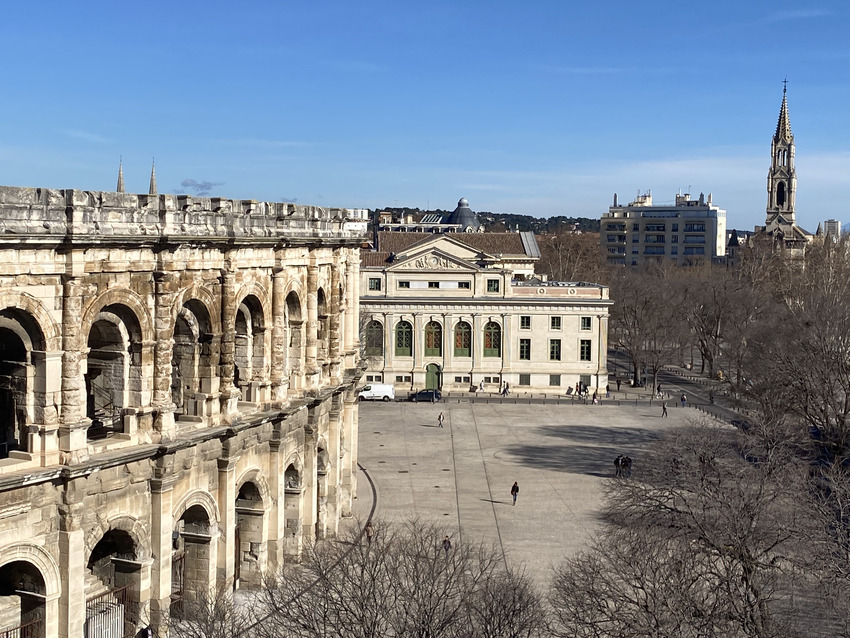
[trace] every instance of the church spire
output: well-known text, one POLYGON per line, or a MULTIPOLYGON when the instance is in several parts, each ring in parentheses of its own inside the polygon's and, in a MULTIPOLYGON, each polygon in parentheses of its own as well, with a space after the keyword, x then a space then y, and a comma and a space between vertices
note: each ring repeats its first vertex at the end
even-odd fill
POLYGON ((116 192, 121 193, 125 193, 125 188, 123 172, 123 158, 119 158, 119 167, 117 183, 116 192))
POLYGON ((774 140, 777 142, 791 140, 793 136, 791 129, 787 103, 787 79, 783 81, 784 86, 783 91, 783 97, 774 140))
POLYGON ((151 173, 149 191, 149 195, 155 196, 157 193, 156 175, 155 168, 155 159, 152 163, 152 169, 151 173))

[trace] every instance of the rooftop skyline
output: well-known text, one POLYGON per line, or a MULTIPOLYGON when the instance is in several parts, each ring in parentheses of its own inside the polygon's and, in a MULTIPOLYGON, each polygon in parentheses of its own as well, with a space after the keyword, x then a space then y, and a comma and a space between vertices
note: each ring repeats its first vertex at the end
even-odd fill
POLYGON ((147 192, 152 159, 156 159, 158 191, 358 208, 401 206, 451 210, 462 196, 474 211, 599 218, 618 193, 621 204, 650 189, 656 204, 672 203, 677 192, 712 193, 714 203, 727 211, 729 227, 745 229, 764 224, 770 149, 787 76, 790 120, 796 143, 797 222, 812 233, 823 219, 850 220, 845 193, 850 185, 850 45, 846 37, 850 5, 834 0, 804 6, 789 2, 642 3, 484 2, 330 2, 319 3, 162 3, 13 4, 6 8, 0 30, 7 88, 0 137, 0 185, 115 190, 121 156, 127 192, 147 192))

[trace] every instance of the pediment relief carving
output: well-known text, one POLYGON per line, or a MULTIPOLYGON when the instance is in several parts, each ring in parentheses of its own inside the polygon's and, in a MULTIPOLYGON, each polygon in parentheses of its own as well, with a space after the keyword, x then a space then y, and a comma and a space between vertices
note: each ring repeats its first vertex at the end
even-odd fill
POLYGON ((443 254, 431 252, 412 257, 392 268, 392 270, 416 271, 423 270, 456 270, 473 271, 477 270, 475 266, 443 254))

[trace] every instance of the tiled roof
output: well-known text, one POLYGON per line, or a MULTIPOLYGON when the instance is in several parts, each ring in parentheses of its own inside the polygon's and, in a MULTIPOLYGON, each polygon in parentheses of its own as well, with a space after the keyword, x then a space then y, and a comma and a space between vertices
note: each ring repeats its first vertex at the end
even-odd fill
POLYGON ((389 253, 385 252, 375 252, 361 251, 361 267, 382 267, 388 264, 389 253))
MULTIPOLYGON (((518 255, 527 255, 521 236, 517 233, 486 233, 449 233, 442 235, 466 245, 477 251, 489 254, 518 255)), ((378 234, 378 249, 385 253, 393 253, 397 254, 405 251, 417 243, 434 239, 434 233, 413 233, 382 231, 378 234)))

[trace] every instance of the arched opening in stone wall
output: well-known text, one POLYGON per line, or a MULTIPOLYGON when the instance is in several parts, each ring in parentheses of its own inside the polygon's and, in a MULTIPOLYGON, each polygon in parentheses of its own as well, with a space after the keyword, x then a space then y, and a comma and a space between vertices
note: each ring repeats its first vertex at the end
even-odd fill
POLYGON ((317 362, 322 368, 324 376, 329 373, 329 312, 328 303, 323 289, 319 288, 317 292, 317 362))
POLYGON ((189 300, 183 306, 175 322, 172 358, 172 398, 178 415, 203 416, 204 393, 210 393, 213 373, 212 348, 213 338, 209 314, 205 306, 197 300, 189 300))
POLYGON ((99 439, 124 430, 124 408, 140 405, 142 385, 141 356, 141 334, 140 325, 134 313, 126 306, 115 304, 106 307, 96 315, 88 336, 87 345, 89 349, 84 377, 86 394, 86 416, 93 421, 88 431, 88 439, 99 439))
POLYGON ((0 567, 0 635, 14 637, 45 638, 45 612, 46 590, 45 581, 39 569, 28 561, 13 561, 0 567))
POLYGON ((327 518, 328 474, 330 467, 330 458, 326 449, 323 446, 317 447, 316 466, 317 471, 316 510, 315 539, 321 539, 325 537, 327 518))
POLYGON ((86 609, 86 635, 135 635, 134 629, 139 620, 138 614, 140 577, 140 564, 137 560, 138 551, 134 539, 127 531, 120 529, 109 529, 93 549, 86 566, 85 579, 86 609))
POLYGON ((290 388, 297 389, 300 385, 300 380, 303 369, 304 339, 303 327, 302 308, 298 295, 293 291, 286 296, 286 318, 288 335, 287 358, 287 369, 290 375, 290 388))
POLYGON ((234 385, 241 390, 243 399, 247 401, 259 401, 258 390, 266 375, 265 340, 265 327, 262 306, 258 298, 253 295, 247 295, 237 309, 235 327, 234 376, 234 385))
POLYGON ((297 556, 299 551, 299 540, 301 536, 302 520, 302 501, 303 487, 301 471, 291 462, 287 467, 284 474, 285 488, 284 500, 285 536, 285 552, 291 556, 297 556))
POLYGON ((36 321, 26 312, 13 308, 7 308, 0 311, 0 458, 7 458, 16 451, 27 452, 32 450, 28 425, 43 415, 46 377, 43 334, 36 321))
POLYGON ((238 588, 243 583, 247 585, 258 586, 262 583, 262 575, 265 570, 267 559, 266 527, 264 502, 256 484, 248 480, 239 489, 235 505, 236 515, 235 546, 235 569, 234 588, 238 588))
POLYGON ((184 611, 189 612, 194 602, 207 600, 211 590, 211 569, 215 567, 211 544, 212 540, 210 519, 206 511, 201 505, 193 505, 186 510, 178 521, 173 534, 171 614, 176 618, 181 618, 184 611))

